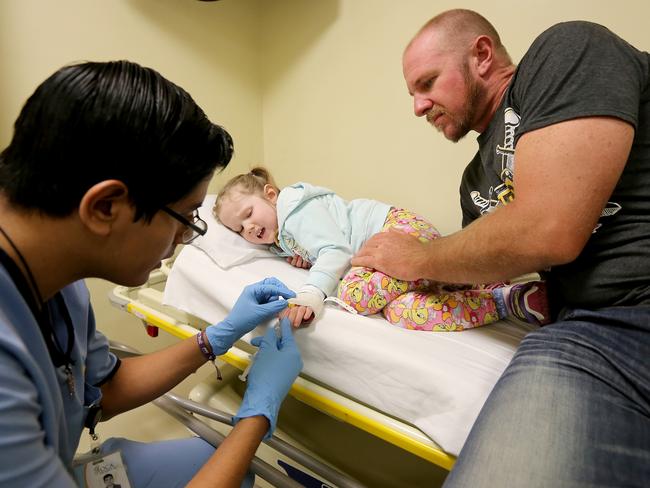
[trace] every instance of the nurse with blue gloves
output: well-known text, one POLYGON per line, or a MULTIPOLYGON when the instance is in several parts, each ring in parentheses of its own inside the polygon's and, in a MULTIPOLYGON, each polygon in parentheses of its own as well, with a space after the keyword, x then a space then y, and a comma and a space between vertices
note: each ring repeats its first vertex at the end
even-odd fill
POLYGON ((145 444, 124 439, 108 439, 99 447, 103 464, 72 465, 84 427, 101 435, 101 421, 149 402, 167 392, 215 356, 225 353, 241 336, 278 315, 295 294, 274 277, 246 287, 226 320, 166 349, 121 360, 110 352, 107 338, 98 331, 84 278, 96 277, 127 286, 140 286, 162 259, 172 256, 177 244, 187 244, 208 229, 197 214, 215 170, 226 168, 234 148, 229 133, 209 120, 188 93, 153 70, 127 61, 81 63, 61 68, 41 84, 25 104, 15 124, 12 142, 0 154, 0 389, 0 487, 78 487, 80 470, 100 487, 107 473, 114 483, 137 488, 179 486, 208 487, 251 486, 248 467, 259 443, 273 432, 281 404, 303 364, 288 321, 282 320, 280 337, 272 327, 253 343, 260 348, 248 377, 248 387, 230 433, 217 450, 198 437, 145 444))
MULTIPOLYGON (((102 452, 107 453, 119 450, 126 459, 138 459, 138 464, 129 470, 129 479, 134 486, 166 486, 170 479, 181 480, 181 485, 196 486, 230 486, 226 481, 243 478, 242 486, 252 486, 254 479, 247 469, 261 440, 269 438, 275 429, 281 404, 302 367, 300 354, 293 337, 293 330, 287 318, 280 321, 281 333, 279 337, 275 329, 270 325, 264 335, 254 338, 250 343, 259 348, 247 379, 248 385, 241 405, 233 420, 235 427, 228 437, 215 453, 214 448, 201 439, 195 438, 153 443, 141 443, 124 439, 110 438, 102 445, 102 452), (222 469, 221 463, 226 462, 232 463, 233 458, 237 460, 237 473, 222 469), (197 467, 202 465, 201 469, 196 473, 197 467)), ((246 287, 228 316, 221 323, 207 327, 203 333, 208 339, 208 346, 214 356, 224 354, 242 336, 275 316, 288 305, 277 297, 290 298, 295 294, 275 278, 268 278, 260 282, 246 287)))

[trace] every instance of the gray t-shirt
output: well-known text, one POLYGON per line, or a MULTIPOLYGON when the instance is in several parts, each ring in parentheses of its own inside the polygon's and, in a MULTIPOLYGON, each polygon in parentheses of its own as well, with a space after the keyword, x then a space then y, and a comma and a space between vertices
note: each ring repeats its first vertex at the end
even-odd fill
POLYGON ((464 226, 499 205, 506 204, 515 197, 516 190, 513 186, 517 141, 524 133, 566 120, 592 116, 612 116, 631 123, 636 129, 633 145, 626 167, 586 246, 575 261, 541 272, 548 281, 554 311, 564 306, 590 308, 621 305, 650 304, 650 54, 639 51, 601 25, 585 22, 567 22, 552 27, 538 37, 520 63, 501 104, 489 126, 478 138, 479 150, 465 170, 460 187, 464 226))

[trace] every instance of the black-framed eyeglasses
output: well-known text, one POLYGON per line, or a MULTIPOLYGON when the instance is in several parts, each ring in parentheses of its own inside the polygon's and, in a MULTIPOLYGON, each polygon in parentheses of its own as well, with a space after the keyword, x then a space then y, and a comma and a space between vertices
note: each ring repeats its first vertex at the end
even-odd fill
POLYGON ((188 244, 198 237, 206 234, 208 226, 206 222, 199 217, 198 210, 194 210, 191 221, 173 210, 166 206, 164 206, 160 209, 187 227, 181 236, 182 244, 188 244))

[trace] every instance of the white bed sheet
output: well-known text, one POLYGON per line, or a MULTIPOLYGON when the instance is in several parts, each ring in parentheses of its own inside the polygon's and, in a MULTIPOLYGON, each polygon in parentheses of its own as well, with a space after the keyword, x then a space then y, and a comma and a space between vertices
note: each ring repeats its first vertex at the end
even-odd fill
MULTIPOLYGON (((503 320, 488 326, 462 332, 429 332, 405 330, 391 325, 380 316, 366 317, 351 314, 329 303, 320 319, 310 326, 297 331, 295 336, 303 357, 305 374, 357 400, 418 427, 445 451, 453 456, 458 454, 481 407, 495 383, 510 360, 520 340, 533 326, 512 320, 503 320)), ((255 259, 224 270, 203 250, 194 246, 185 246, 176 259, 165 288, 164 302, 214 324, 222 319, 234 303, 244 286, 270 276, 279 278, 294 290, 303 284, 307 271, 289 266, 282 258, 255 259)), ((210 225, 213 233, 217 224, 211 220, 210 225)), ((207 212, 201 215, 208 220, 207 212)))

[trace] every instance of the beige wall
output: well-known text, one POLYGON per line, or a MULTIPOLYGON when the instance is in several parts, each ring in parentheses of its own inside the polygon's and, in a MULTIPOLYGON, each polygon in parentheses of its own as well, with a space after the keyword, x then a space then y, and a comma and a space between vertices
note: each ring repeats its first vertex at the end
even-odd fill
MULTIPOLYGON (((234 0, 211 3, 188 0, 1 0, 0 8, 0 147, 5 148, 11 137, 13 123, 23 103, 39 83, 61 66, 75 61, 127 59, 155 68, 168 78, 188 90, 213 121, 225 126, 236 141, 235 169, 243 161, 262 159, 261 88, 258 33, 261 19, 257 0, 234 0)), ((166 342, 164 337, 156 341, 149 341, 134 318, 109 306, 106 295, 112 285, 100 280, 88 280, 100 328, 112 338, 127 342, 144 351, 166 342)))
MULTIPOLYGON (((23 102, 37 84, 57 68, 72 61, 127 58, 153 67, 188 90, 213 120, 225 126, 235 138, 236 156, 230 168, 213 181, 214 190, 227 178, 259 162, 271 167, 280 185, 303 180, 332 188, 348 198, 372 197, 424 213, 446 234, 459 228, 460 216, 457 191, 460 174, 475 150, 474 134, 454 146, 412 115, 412 106, 402 78, 400 60, 403 46, 428 18, 445 9, 461 6, 457 2, 421 0, 225 0, 210 3, 192 0, 1 0, 0 5, 0 148, 8 144, 14 120, 23 102)), ((650 16, 650 4, 644 0, 625 0, 616 4, 603 0, 545 0, 500 2, 465 1, 462 6, 480 11, 494 23, 516 61, 537 34, 557 20, 585 19, 603 23, 643 50, 650 49, 647 21, 650 16)), ((120 326, 133 319, 108 307, 105 295, 111 285, 97 280, 90 281, 100 326, 112 336, 146 349, 151 346, 140 330, 120 326)))

